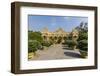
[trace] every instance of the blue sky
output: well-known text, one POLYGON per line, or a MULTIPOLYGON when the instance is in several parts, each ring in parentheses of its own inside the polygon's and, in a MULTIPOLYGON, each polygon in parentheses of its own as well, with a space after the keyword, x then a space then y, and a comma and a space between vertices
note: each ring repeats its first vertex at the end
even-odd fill
POLYGON ((86 17, 82 17, 68 16, 52 16, 38 15, 28 15, 28 29, 34 31, 42 31, 42 29, 46 27, 47 29, 48 27, 49 31, 54 31, 59 28, 61 28, 65 30, 67 32, 71 32, 74 27, 75 29, 75 27, 80 25, 81 22, 88 22, 88 18, 86 17))

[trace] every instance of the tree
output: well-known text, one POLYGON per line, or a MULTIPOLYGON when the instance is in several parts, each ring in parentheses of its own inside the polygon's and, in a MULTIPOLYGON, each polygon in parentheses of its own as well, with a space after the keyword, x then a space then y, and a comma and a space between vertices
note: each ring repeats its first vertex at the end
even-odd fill
POLYGON ((28 52, 33 52, 35 55, 35 52, 39 49, 41 49, 42 45, 43 39, 40 32, 38 32, 28 31, 28 52))
POLYGON ((77 46, 80 50, 80 52, 82 57, 86 57, 88 52, 88 24, 83 22, 81 22, 79 26, 76 27, 77 31, 78 29, 79 35, 77 42, 78 40, 78 46, 77 46))
POLYGON ((85 22, 81 22, 80 25, 75 28, 77 31, 78 29, 79 35, 78 40, 76 41, 84 40, 82 39, 88 40, 88 24, 85 22))
POLYGON ((75 28, 78 32, 83 32, 87 33, 88 31, 88 23, 86 22, 81 22, 80 25, 75 28))
POLYGON ((83 40, 83 39, 88 40, 88 33, 82 32, 79 33, 78 41, 83 40))
POLYGON ((36 40, 40 42, 41 44, 43 41, 43 40, 42 36, 40 32, 35 32, 29 31, 28 34, 28 40, 36 40))

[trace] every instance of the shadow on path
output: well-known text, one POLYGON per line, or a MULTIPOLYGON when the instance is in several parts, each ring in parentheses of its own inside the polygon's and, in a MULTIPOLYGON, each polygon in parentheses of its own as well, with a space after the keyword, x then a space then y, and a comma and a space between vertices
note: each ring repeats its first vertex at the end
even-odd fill
POLYGON ((81 58, 80 54, 72 52, 65 52, 63 53, 67 56, 78 58, 81 58))

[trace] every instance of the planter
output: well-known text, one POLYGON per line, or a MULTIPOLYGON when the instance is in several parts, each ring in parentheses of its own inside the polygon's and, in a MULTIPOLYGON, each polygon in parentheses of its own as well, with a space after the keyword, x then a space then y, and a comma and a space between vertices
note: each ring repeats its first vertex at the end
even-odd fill
POLYGON ((86 58, 87 56, 87 51, 82 50, 78 51, 80 52, 82 58, 86 58))

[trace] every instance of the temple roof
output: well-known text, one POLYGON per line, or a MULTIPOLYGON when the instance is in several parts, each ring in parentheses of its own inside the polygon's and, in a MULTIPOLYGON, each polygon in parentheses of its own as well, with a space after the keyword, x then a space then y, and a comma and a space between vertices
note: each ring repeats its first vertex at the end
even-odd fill
POLYGON ((44 27, 42 31, 40 32, 49 32, 47 27, 44 27))
POLYGON ((62 28, 58 28, 55 32, 56 33, 66 33, 62 28))
POLYGON ((44 27, 42 31, 40 32, 45 33, 52 33, 63 34, 61 33, 65 34, 68 33, 61 28, 58 28, 56 31, 52 32, 47 29, 49 28, 44 27))

